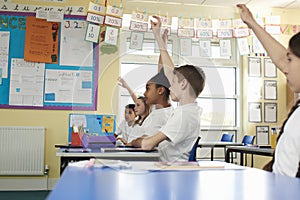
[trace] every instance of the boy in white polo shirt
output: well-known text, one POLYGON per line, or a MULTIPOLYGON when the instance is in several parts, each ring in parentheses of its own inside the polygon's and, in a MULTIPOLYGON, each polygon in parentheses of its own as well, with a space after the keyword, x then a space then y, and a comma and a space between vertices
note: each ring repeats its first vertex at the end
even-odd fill
POLYGON ((170 90, 171 100, 179 102, 179 106, 174 111, 164 126, 157 132, 154 135, 141 138, 135 141, 133 145, 137 147, 141 147, 148 150, 158 146, 161 161, 171 162, 180 161, 186 161, 188 160, 191 149, 200 133, 201 108, 197 104, 196 99, 203 89, 205 84, 205 75, 203 70, 192 65, 186 65, 175 68, 173 63, 167 51, 166 43, 161 36, 161 21, 159 17, 153 16, 157 19, 157 23, 151 21, 151 26, 155 37, 159 46, 162 60, 163 60, 165 73, 169 80, 171 85, 170 90))

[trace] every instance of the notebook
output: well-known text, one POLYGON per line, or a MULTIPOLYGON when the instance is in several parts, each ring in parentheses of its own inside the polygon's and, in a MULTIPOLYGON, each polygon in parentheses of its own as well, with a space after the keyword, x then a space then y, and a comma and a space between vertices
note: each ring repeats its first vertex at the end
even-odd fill
POLYGON ((118 147, 114 148, 101 148, 101 152, 105 153, 110 152, 158 152, 157 149, 147 150, 141 148, 127 147, 118 147))

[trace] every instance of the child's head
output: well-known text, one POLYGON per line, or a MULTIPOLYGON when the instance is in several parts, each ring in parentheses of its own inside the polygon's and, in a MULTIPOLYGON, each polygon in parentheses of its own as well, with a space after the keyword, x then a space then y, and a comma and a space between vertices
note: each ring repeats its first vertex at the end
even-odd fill
POLYGON ((290 39, 289 44, 288 52, 287 54, 288 64, 283 71, 285 74, 290 87, 294 92, 299 93, 300 91, 300 78, 299 80, 300 72, 300 32, 296 34, 290 39))
POLYGON ((146 104, 145 99, 145 98, 141 96, 142 97, 138 97, 135 105, 135 110, 136 114, 138 117, 138 119, 136 119, 135 124, 142 125, 142 124, 145 119, 149 114, 150 110, 149 105, 146 104))
POLYGON ((140 96, 139 98, 138 96, 135 106, 135 112, 137 116, 143 116, 141 117, 148 116, 149 112, 149 105, 146 104, 145 99, 144 97, 140 96))
MULTIPOLYGON (((205 85, 205 74, 203 70, 201 68, 193 66, 194 65, 184 65, 174 69, 173 73, 174 75, 172 82, 171 91, 173 91, 173 83, 175 86, 174 81, 175 81, 178 83, 182 82, 185 78, 189 84, 187 84, 188 89, 189 93, 192 97, 197 98, 202 91, 205 85)), ((175 97, 171 97, 175 99, 171 99, 173 100, 179 100, 175 97)))
POLYGON ((129 104, 125 106, 125 110, 124 115, 125 113, 125 118, 126 122, 131 122, 135 120, 136 114, 134 108, 135 110, 135 104, 129 104))
POLYGON ((150 105, 159 104, 168 104, 169 100, 170 90, 169 91, 170 84, 167 78, 164 73, 163 68, 159 73, 154 76, 147 82, 146 86, 146 90, 144 94, 145 98, 146 104, 150 105))

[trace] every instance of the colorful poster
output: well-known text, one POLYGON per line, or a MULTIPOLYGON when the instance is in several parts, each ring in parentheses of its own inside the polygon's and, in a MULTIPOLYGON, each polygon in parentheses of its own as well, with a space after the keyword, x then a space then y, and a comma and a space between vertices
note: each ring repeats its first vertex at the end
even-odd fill
POLYGON ((24 60, 33 62, 52 63, 58 63, 58 34, 60 26, 60 23, 56 22, 48 22, 44 19, 38 19, 32 16, 28 16, 26 20, 26 30, 25 43, 24 56, 24 60))

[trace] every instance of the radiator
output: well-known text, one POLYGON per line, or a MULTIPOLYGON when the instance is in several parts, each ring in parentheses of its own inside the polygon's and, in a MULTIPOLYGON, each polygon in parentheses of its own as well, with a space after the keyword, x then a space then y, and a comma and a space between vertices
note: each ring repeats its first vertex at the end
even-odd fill
POLYGON ((0 175, 44 175, 44 143, 45 131, 44 127, 32 127, 10 126, 0 126, 0 175))

